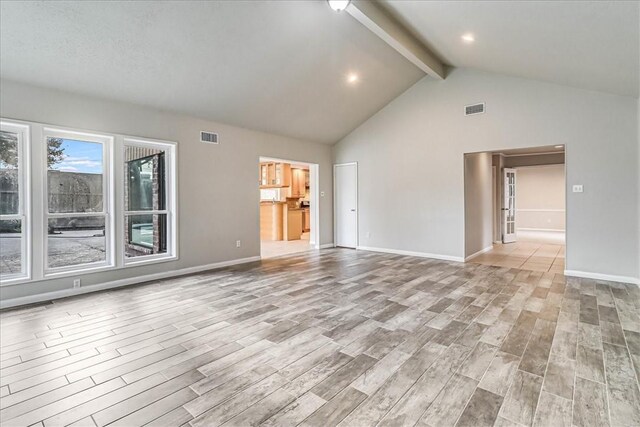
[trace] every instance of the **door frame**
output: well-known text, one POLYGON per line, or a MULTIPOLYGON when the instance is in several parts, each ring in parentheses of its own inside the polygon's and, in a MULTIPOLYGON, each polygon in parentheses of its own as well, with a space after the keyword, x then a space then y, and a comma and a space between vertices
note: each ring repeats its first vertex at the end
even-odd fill
MULTIPOLYGON (((258 165, 263 161, 271 161, 295 164, 300 164, 309 166, 309 170, 310 202, 311 202, 310 211, 311 218, 310 219, 310 239, 309 244, 315 249, 321 249, 320 238, 320 219, 319 196, 320 191, 319 172, 319 164, 306 161, 286 159, 261 155, 258 158, 258 165)), ((260 200, 260 190, 258 187, 258 201, 260 200)), ((258 218, 259 216, 259 208, 260 204, 258 203, 258 218)), ((260 232, 260 227, 258 227, 258 237, 260 232)))
POLYGON ((512 167, 508 168, 504 167, 502 175, 502 209, 501 224, 502 234, 501 238, 503 244, 514 243, 517 241, 517 206, 516 202, 517 188, 517 169, 512 167), (507 203, 506 204, 507 197, 512 197, 507 195, 509 185, 506 181, 506 177, 508 173, 512 173, 514 176, 514 181, 513 188, 514 192, 513 199, 513 218, 514 216, 513 225, 513 240, 505 241, 505 236, 507 233, 508 228, 507 213, 510 209, 506 207, 507 203))
POLYGON ((334 232, 333 234, 334 240, 333 246, 337 248, 337 223, 336 200, 337 196, 336 177, 336 171, 337 167, 346 166, 355 166, 356 176, 355 180, 356 190, 356 198, 355 203, 356 215, 355 244, 355 249, 359 249, 359 194, 358 171, 358 162, 345 162, 343 163, 337 163, 333 165, 333 226, 334 232))

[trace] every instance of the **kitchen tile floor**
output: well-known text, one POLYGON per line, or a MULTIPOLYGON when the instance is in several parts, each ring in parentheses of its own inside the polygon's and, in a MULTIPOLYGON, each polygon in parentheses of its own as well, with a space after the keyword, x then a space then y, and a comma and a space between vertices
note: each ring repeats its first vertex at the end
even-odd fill
MULTIPOLYGON (((640 289, 635 285, 566 277, 562 274, 343 249, 326 249, 74 297, 0 312, 0 419, 3 426, 115 425, 196 426, 422 426, 640 426, 640 289)), ((561 249, 524 246, 517 253, 549 258, 561 249)))
POLYGON ((286 255, 303 252, 314 250, 315 248, 311 246, 309 241, 311 233, 307 232, 303 233, 300 240, 284 241, 261 241, 261 258, 266 259, 286 255))

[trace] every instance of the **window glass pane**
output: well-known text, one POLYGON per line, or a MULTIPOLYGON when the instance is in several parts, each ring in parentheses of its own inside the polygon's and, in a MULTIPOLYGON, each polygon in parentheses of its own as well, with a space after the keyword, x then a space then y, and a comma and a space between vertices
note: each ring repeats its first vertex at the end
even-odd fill
POLYGON ((0 131, 0 214, 19 214, 19 193, 18 170, 18 135, 12 132, 0 131))
POLYGON ((125 255, 129 258, 140 256, 167 253, 167 214, 145 214, 143 215, 129 215, 125 217, 125 255))
POLYGON ((48 250, 48 267, 52 268, 79 265, 106 261, 105 217, 101 216, 87 216, 75 217, 71 216, 63 218, 49 218, 48 223, 48 236, 47 240, 48 250))
POLYGON ((21 254, 22 246, 22 220, 0 220, 0 276, 19 274, 22 272, 22 258, 21 254))
POLYGON ((125 163, 126 161, 125 174, 126 184, 125 210, 129 211, 162 210, 166 210, 165 173, 165 154, 163 150, 145 147, 127 146, 125 150, 125 163))
POLYGON ((103 212, 103 146, 99 143, 60 138, 47 137, 48 149, 47 161, 48 165, 48 199, 49 213, 98 212, 103 212))

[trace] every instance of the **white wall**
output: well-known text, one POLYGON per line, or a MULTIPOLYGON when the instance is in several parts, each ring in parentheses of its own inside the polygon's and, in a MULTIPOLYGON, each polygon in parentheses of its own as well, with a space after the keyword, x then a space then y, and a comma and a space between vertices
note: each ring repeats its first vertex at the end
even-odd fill
POLYGON ((544 230, 565 231, 565 180, 564 165, 546 165, 544 166, 530 166, 516 168, 516 230, 544 230))
POLYGON ((567 270, 613 275, 622 280, 638 278, 638 107, 637 99, 463 69, 454 69, 443 82, 425 77, 333 147, 335 162, 359 161, 359 221, 360 241, 363 246, 412 251, 458 257, 464 257, 464 153, 561 144, 566 144, 567 185, 584 184, 584 193, 568 193, 567 270), (486 114, 464 117, 463 105, 486 101, 486 114), (612 211, 616 213, 616 221, 611 220, 612 211))
POLYGON ((476 153, 464 155, 465 201, 465 257, 468 257, 492 246, 493 234, 493 198, 492 153, 476 153))
MULTIPOLYGON (((106 101, 1 80, 0 115, 4 118, 33 121, 90 130, 169 140, 178 142, 178 163, 179 261, 85 275, 81 276, 84 287, 139 276, 251 257, 260 256, 258 166, 260 156, 291 159, 319 164, 320 190, 325 192, 325 196, 320 198, 320 244, 327 244, 333 242, 331 146, 312 143, 168 113, 128 104, 106 101), (215 146, 199 143, 200 130, 218 131, 222 144, 215 146), (236 248, 235 240, 242 240, 242 248, 236 248)), ((34 295, 47 292, 63 291, 72 288, 72 278, 60 278, 0 288, 2 300, 34 295)), ((42 180, 33 179, 34 186, 42 180)), ((34 171, 40 165, 33 164, 34 171)))

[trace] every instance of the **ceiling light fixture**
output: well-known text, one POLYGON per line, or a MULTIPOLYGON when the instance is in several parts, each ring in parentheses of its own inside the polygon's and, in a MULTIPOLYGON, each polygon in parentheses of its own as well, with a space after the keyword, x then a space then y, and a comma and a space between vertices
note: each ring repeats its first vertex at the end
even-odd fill
POLYGON ((475 36, 474 38, 473 34, 468 33, 461 36, 462 40, 467 43, 471 43, 475 41, 475 36))
POLYGON ((350 73, 347 77, 347 82, 352 84, 357 82, 359 79, 358 75, 354 73, 350 73))
POLYGON ((350 4, 351 0, 327 0, 329 5, 334 11, 339 12, 345 10, 348 6, 350 4))

